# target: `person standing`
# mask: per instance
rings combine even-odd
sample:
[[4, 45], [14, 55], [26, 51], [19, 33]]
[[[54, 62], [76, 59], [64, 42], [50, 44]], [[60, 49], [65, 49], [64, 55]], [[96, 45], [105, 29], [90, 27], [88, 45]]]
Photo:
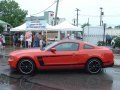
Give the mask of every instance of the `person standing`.
[[111, 36], [107, 34], [106, 37], [106, 45], [110, 45], [112, 40]]
[[28, 48], [31, 48], [32, 42], [32, 35], [27, 39], [28, 43]]
[[[32, 39], [31, 41], [32, 37], [32, 33], [33, 32], [29, 31], [27, 33], [26, 31], [25, 38], [25, 47], [27, 47], [27, 48], [30, 47], [31, 47], [30, 42], [32, 43]], [[28, 42], [29, 42], [29, 46], [28, 47]]]
[[70, 39], [70, 34], [67, 34], [67, 39]]
[[17, 35], [15, 34], [14, 33], [12, 37], [13, 47], [17, 46], [16, 45], [17, 41]]
[[42, 47], [45, 47], [46, 45], [46, 35], [44, 35], [43, 38], [42, 45], [43, 43]]
[[39, 44], [41, 50], [43, 45], [43, 40], [41, 32], [40, 32], [38, 37], [39, 39]]
[[24, 37], [23, 32], [20, 36], [20, 46], [22, 49], [23, 45]]
[[5, 49], [5, 36], [2, 34], [3, 46]]
[[3, 41], [1, 33], [0, 35], [0, 49], [4, 48], [3, 47]]
[[39, 45], [39, 36], [38, 38], [39, 34], [40, 33], [36, 33], [34, 37], [34, 40], [33, 47], [38, 47]]

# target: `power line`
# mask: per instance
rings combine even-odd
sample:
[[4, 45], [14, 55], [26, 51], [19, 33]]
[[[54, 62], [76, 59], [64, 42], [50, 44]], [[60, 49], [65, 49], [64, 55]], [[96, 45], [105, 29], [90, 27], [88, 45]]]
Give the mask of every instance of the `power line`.
[[[83, 14], [79, 14], [80, 16], [89, 17], [101, 17], [98, 15], [89, 15]], [[102, 17], [120, 17], [120, 15], [105, 15]], [[76, 17], [76, 15], [72, 16], [75, 17]]]
[[104, 17], [120, 17], [120, 15], [104, 15]]
[[56, 2], [55, 0], [55, 2], [50, 5], [50, 6], [43, 10], [37, 13], [31, 15], [31, 16], [39, 14], [45, 11], [53, 6]]
[[100, 17], [97, 15], [90, 15], [80, 14], [80, 16], [92, 17]]

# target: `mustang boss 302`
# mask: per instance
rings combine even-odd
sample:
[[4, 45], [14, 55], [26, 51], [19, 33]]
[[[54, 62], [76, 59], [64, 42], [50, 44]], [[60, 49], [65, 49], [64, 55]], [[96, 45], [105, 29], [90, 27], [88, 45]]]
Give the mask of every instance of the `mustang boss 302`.
[[48, 69], [85, 69], [88, 73], [95, 74], [96, 74], [102, 71], [102, 68], [109, 67], [114, 65], [114, 57], [112, 52], [109, 48], [100, 46], [96, 46], [82, 41], [76, 40], [60, 40], [62, 41], [55, 42], [47, 46], [41, 50], [39, 48], [35, 48], [19, 50], [14, 51], [9, 54], [9, 56], [8, 60], [10, 67], [19, 71], [20, 73], [25, 74], [30, 74], [34, 73], [37, 69], [43, 70]]

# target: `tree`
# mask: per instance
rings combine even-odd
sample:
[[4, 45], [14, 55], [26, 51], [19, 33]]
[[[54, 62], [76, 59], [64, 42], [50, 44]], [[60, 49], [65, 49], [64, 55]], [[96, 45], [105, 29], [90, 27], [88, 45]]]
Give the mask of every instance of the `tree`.
[[112, 44], [113, 48], [117, 47], [120, 48], [120, 37], [116, 37], [113, 42]]
[[86, 26], [90, 26], [90, 24], [88, 23], [83, 23], [85, 24], [81, 25], [81, 28], [83, 28], [82, 35], [84, 34], [84, 27]]
[[90, 26], [90, 24], [88, 23], [86, 23], [82, 25], [81, 28], [84, 28], [86, 26]]
[[0, 11], [2, 15], [0, 15], [0, 19], [10, 24], [14, 27], [18, 26], [24, 22], [24, 18], [26, 17], [27, 13], [27, 11], [26, 10], [22, 10], [19, 6], [18, 3], [17, 3], [13, 0], [4, 0], [0, 1]]
[[118, 25], [113, 28], [117, 29], [120, 29], [120, 25]]
[[112, 29], [112, 26], [108, 26], [110, 27], [107, 27], [107, 29]]
[[0, 32], [1, 34], [4, 30], [4, 28], [1, 24], [0, 26]]

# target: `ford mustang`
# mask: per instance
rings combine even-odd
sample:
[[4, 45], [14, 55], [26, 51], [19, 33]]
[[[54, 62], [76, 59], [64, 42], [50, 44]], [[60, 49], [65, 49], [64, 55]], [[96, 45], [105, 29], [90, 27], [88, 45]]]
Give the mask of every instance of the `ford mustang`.
[[19, 50], [14, 51], [9, 54], [8, 62], [11, 68], [14, 69], [18, 70], [20, 73], [28, 75], [34, 73], [37, 69], [40, 70], [48, 70], [53, 69], [51, 70], [58, 69], [85, 69], [88, 73], [95, 74], [99, 73], [101, 72], [103, 68], [113, 66], [114, 64], [114, 57], [113, 53], [110, 49], [106, 47], [93, 45], [89, 43], [77, 40], [60, 40], [62, 41], [54, 42], [40, 50], [39, 48], [35, 48]]

